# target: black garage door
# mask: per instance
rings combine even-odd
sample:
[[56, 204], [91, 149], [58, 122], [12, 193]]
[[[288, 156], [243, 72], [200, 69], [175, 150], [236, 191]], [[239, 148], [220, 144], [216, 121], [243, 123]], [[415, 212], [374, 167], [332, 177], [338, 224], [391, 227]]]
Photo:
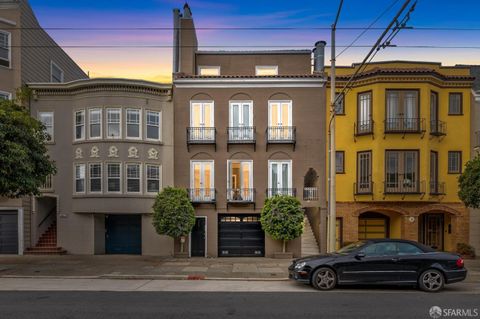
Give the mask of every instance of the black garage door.
[[106, 247], [106, 254], [141, 254], [141, 246], [142, 242], [141, 237], [141, 215], [106, 215], [105, 223], [106, 231], [105, 245]]
[[18, 254], [18, 216], [17, 211], [0, 211], [0, 254]]
[[255, 256], [262, 257], [265, 253], [265, 248], [264, 233], [261, 227], [259, 215], [219, 215], [219, 229], [218, 242], [219, 250], [218, 255], [225, 257], [239, 257]]

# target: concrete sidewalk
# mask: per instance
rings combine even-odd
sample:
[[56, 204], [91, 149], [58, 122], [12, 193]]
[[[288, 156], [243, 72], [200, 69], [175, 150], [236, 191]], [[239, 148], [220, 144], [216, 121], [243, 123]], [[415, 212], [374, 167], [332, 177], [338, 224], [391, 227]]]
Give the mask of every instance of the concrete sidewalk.
[[[220, 280], [224, 279], [233, 280], [242, 280], [281, 281], [288, 280], [288, 273], [287, 268], [291, 262], [290, 260], [263, 258], [197, 258], [181, 259], [144, 256], [111, 255], [85, 256], [72, 255], [54, 256], [5, 256], [0, 256], [0, 278], [36, 278], [118, 279], [141, 279], [148, 280], [163, 279]], [[466, 260], [465, 264], [469, 272], [466, 282], [480, 284], [480, 259]]]
[[111, 255], [87, 256], [64, 255], [62, 256], [0, 256], [0, 277], [6, 278], [11, 277], [25, 277], [46, 278], [50, 277], [65, 278], [90, 278], [113, 279], [201, 279], [260, 280], [287, 280], [288, 275], [287, 268], [292, 261], [266, 258], [196, 258], [182, 259], [142, 256]]

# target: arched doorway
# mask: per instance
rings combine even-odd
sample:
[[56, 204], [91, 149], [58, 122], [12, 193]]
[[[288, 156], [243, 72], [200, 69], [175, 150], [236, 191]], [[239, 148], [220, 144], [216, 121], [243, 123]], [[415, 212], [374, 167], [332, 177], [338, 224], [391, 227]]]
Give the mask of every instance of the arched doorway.
[[358, 222], [358, 239], [361, 240], [369, 239], [386, 238], [390, 238], [390, 217], [381, 213], [373, 212], [366, 212], [359, 215]]

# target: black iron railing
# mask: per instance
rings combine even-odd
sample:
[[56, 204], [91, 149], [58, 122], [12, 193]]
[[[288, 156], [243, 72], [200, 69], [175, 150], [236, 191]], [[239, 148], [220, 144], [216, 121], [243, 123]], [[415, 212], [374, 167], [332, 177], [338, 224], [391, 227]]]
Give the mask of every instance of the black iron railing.
[[250, 203], [255, 201], [255, 188], [230, 188], [228, 189], [227, 190], [227, 201], [231, 203]]
[[227, 130], [228, 139], [228, 143], [254, 143], [256, 139], [255, 132], [255, 127], [253, 126], [247, 126], [243, 127], [228, 127]]
[[425, 131], [425, 119], [421, 118], [387, 118], [385, 121], [385, 133], [420, 133]]
[[195, 203], [204, 203], [215, 202], [216, 200], [216, 189], [214, 188], [192, 188], [187, 190], [191, 201]]
[[442, 195], [446, 193], [445, 187], [445, 183], [443, 182], [434, 181], [430, 181], [429, 186], [430, 186], [430, 190], [429, 191], [431, 195]]
[[188, 127], [187, 130], [187, 143], [191, 144], [198, 143], [215, 143], [216, 137], [216, 131], [215, 127]]
[[430, 134], [436, 136], [441, 136], [446, 135], [446, 123], [442, 121], [438, 120], [436, 121], [430, 121]]
[[357, 123], [354, 124], [355, 128], [355, 135], [359, 136], [360, 135], [364, 135], [373, 134], [374, 128], [374, 121], [372, 120], [368, 120], [366, 121], [361, 121]]
[[400, 174], [396, 175], [396, 177], [392, 177], [391, 179], [384, 182], [384, 194], [421, 194], [425, 193], [425, 181], [420, 181], [415, 179], [411, 179]]
[[270, 143], [294, 143], [296, 140], [296, 127], [294, 126], [269, 126], [267, 129], [267, 141]]
[[272, 197], [277, 195], [281, 195], [296, 196], [296, 188], [268, 188], [267, 191], [267, 197]]
[[374, 182], [370, 180], [365, 180], [367, 181], [362, 181], [354, 183], [353, 185], [354, 191], [354, 195], [368, 194], [372, 194], [373, 192]]

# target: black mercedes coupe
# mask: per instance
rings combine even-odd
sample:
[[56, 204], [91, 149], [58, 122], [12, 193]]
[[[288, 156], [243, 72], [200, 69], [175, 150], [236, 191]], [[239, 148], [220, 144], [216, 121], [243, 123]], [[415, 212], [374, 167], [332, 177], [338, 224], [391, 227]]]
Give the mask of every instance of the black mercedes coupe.
[[465, 280], [467, 273], [463, 260], [460, 256], [450, 253], [440, 252], [417, 242], [405, 240], [387, 239], [375, 239], [373, 240], [364, 240], [353, 243], [333, 253], [296, 259], [289, 268], [289, 278], [301, 282], [310, 284], [315, 288], [321, 290], [329, 290], [334, 288], [338, 285], [352, 285], [357, 284], [368, 285], [372, 284], [391, 285], [414, 285], [427, 292], [436, 292], [441, 290], [444, 285]]

